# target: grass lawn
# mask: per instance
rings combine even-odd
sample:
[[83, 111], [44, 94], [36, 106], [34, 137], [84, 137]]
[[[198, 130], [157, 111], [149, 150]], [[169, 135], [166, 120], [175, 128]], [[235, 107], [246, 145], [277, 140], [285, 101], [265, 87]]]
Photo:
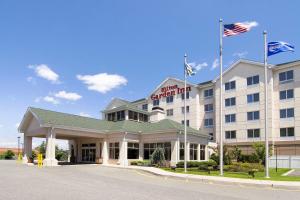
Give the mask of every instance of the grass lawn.
[[[291, 169], [278, 169], [277, 173], [276, 170], [276, 169], [271, 168], [269, 172], [270, 173], [270, 177], [271, 178], [267, 179], [263, 176], [265, 176], [264, 172], [259, 172], [255, 173], [255, 178], [253, 178], [246, 173], [242, 172], [225, 172], [224, 170], [224, 177], [237, 178], [254, 179], [259, 180], [263, 180], [282, 181], [300, 181], [300, 177], [283, 176], [281, 175], [289, 171]], [[204, 171], [201, 171], [196, 168], [188, 168], [188, 174], [203, 175], [209, 175], [208, 172]], [[219, 176], [219, 171], [211, 171], [210, 177], [211, 176]], [[175, 172], [176, 173], [184, 173], [184, 169], [182, 168], [177, 168]], [[162, 169], [170, 172], [174, 172], [172, 169], [168, 168], [162, 168]]]

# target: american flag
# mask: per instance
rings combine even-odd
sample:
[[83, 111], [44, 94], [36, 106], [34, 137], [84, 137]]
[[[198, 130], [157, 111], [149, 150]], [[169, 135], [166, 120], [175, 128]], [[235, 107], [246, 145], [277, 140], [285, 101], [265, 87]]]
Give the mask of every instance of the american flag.
[[250, 31], [251, 28], [258, 25], [257, 24], [257, 23], [252, 22], [248, 23], [250, 22], [246, 22], [242, 23], [226, 24], [224, 26], [224, 33], [223, 35], [224, 37], [236, 35], [246, 32]]

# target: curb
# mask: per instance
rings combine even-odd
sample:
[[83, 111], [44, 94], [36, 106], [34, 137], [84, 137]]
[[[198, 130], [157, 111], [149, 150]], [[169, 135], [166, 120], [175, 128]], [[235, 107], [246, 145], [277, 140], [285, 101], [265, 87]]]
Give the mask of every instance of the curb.
[[[237, 178], [220, 177], [214, 176], [197, 175], [189, 174], [183, 174], [171, 172], [167, 172], [157, 168], [139, 167], [131, 166], [123, 167], [125, 166], [109, 165], [103, 165], [101, 166], [107, 167], [111, 167], [123, 169], [136, 170], [142, 171], [157, 176], [176, 179], [187, 180], [191, 180], [199, 182], [211, 184], [213, 183], [217, 183], [227, 185], [252, 186], [267, 188], [272, 187], [270, 188], [284, 189], [295, 190], [300, 191], [300, 181], [281, 181], [259, 180], [252, 180]], [[291, 173], [292, 169], [290, 171], [286, 173]]]

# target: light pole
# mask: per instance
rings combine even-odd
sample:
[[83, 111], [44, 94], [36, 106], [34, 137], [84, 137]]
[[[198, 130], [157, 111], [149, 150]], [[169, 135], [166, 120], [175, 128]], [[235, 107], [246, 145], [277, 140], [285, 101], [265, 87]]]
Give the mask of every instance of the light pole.
[[20, 136], [16, 137], [18, 138], [18, 157], [20, 154]]

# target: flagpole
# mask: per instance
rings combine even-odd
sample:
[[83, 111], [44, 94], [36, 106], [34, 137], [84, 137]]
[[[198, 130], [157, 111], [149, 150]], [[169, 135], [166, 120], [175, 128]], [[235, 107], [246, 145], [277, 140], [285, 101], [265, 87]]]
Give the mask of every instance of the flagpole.
[[186, 114], [186, 85], [187, 73], [186, 69], [187, 59], [187, 54], [185, 54], [184, 59], [184, 171], [186, 174], [187, 170], [187, 152], [188, 154], [187, 149], [187, 135]]
[[269, 151], [268, 132], [268, 93], [267, 89], [268, 81], [268, 76], [267, 57], [267, 31], [265, 31], [263, 32], [264, 40], [264, 77], [265, 81], [264, 85], [265, 95], [264, 93], [265, 103], [265, 178], [270, 178], [269, 175]]
[[220, 52], [220, 123], [220, 150], [219, 155], [220, 161], [220, 175], [223, 176], [223, 76], [223, 55], [222, 57], [223, 51], [223, 20], [221, 19], [219, 20], [220, 26], [220, 44], [219, 48]]

